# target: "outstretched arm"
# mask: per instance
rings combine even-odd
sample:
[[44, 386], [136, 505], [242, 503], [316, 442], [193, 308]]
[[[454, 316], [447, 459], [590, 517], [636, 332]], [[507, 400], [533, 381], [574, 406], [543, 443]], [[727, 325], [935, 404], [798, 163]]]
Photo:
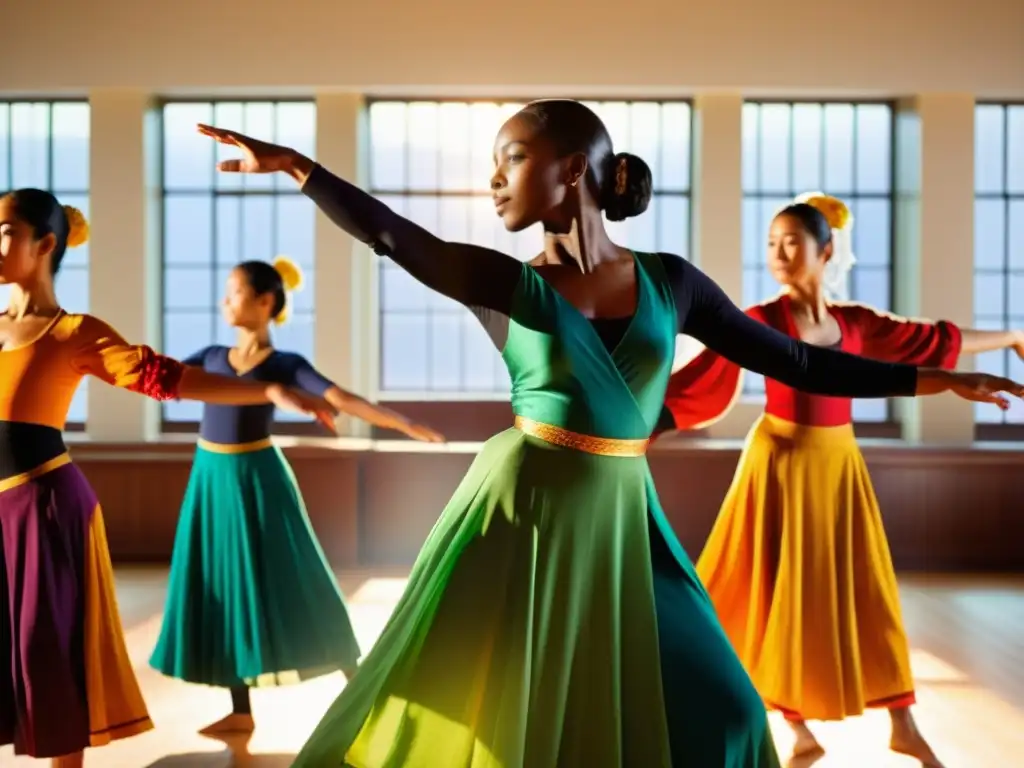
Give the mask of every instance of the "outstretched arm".
[[1000, 331], [990, 331], [971, 329], [961, 329], [962, 343], [961, 353], [974, 354], [1011, 348], [1015, 349], [1020, 356], [1024, 359], [1024, 330]]
[[414, 439], [430, 442], [443, 442], [443, 436], [428, 427], [417, 424], [395, 411], [372, 403], [364, 398], [340, 387], [326, 377], [301, 356], [294, 355], [294, 385], [307, 392], [324, 397], [340, 413], [344, 413], [379, 427], [399, 431]]
[[679, 331], [693, 336], [710, 348], [738, 365], [808, 393], [843, 397], [874, 398], [915, 395], [918, 387], [918, 369], [913, 366], [875, 361], [821, 347], [813, 346], [787, 336], [750, 317], [732, 303], [721, 289], [697, 268], [677, 257], [667, 257], [663, 259], [673, 290], [679, 321]]
[[446, 242], [409, 220], [397, 214], [384, 204], [305, 157], [294, 155], [288, 171], [301, 186], [303, 192], [339, 227], [355, 238], [371, 246], [379, 255], [388, 256], [426, 286], [465, 305], [481, 306], [507, 315], [511, 314], [511, 302], [523, 268], [521, 262], [497, 251], [467, 244]]
[[394, 211], [362, 190], [330, 173], [310, 159], [289, 148], [272, 144], [232, 131], [200, 124], [198, 130], [216, 141], [239, 148], [245, 157], [217, 163], [219, 170], [227, 172], [258, 173], [286, 172], [334, 223], [353, 237], [371, 246], [379, 255], [388, 256], [426, 286], [466, 305], [474, 305], [510, 314], [512, 299], [523, 269], [522, 264], [508, 255], [486, 248], [444, 241]]
[[281, 386], [208, 373], [201, 367], [188, 366], [174, 359], [157, 353], [147, 345], [131, 345], [109, 325], [95, 317], [84, 315], [74, 333], [71, 365], [81, 374], [94, 376], [112, 385], [130, 390], [157, 400], [183, 399], [230, 405], [248, 405], [272, 402], [287, 409], [313, 415], [328, 427], [335, 409], [322, 399], [286, 389]]

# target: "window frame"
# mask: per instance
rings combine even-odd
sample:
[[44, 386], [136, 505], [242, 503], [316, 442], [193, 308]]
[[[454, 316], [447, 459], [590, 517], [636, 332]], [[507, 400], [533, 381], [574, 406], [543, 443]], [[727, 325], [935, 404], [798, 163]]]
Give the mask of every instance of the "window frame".
[[[55, 190], [53, 186], [54, 135], [53, 130], [53, 106], [60, 104], [71, 104], [86, 105], [90, 112], [90, 144], [92, 140], [91, 131], [91, 101], [86, 97], [43, 97], [28, 95], [19, 97], [0, 97], [0, 104], [10, 106], [18, 104], [44, 104], [48, 106], [47, 140], [47, 184], [45, 189], [60, 199], [62, 195], [83, 195], [91, 200], [92, 169], [90, 164], [88, 184], [85, 190]], [[8, 167], [8, 181], [12, 182], [11, 171], [14, 151], [11, 136], [12, 119], [9, 109], [7, 125], [9, 139], [7, 143], [6, 151]], [[88, 417], [87, 409], [85, 422], [71, 421], [65, 423], [64, 432], [83, 433], [87, 431]], [[91, 260], [86, 269], [87, 287], [91, 279]], [[4, 185], [4, 189], [13, 189], [13, 184]]]
[[[374, 255], [373, 272], [373, 315], [375, 340], [373, 374], [373, 388], [375, 401], [398, 408], [411, 407], [418, 413], [422, 410], [427, 421], [436, 410], [450, 415], [453, 406], [486, 404], [484, 410], [509, 408], [509, 394], [495, 391], [403, 390], [386, 390], [381, 387], [384, 377], [383, 333], [384, 319], [388, 311], [384, 308], [380, 258]], [[364, 100], [367, 140], [364, 158], [367, 170], [367, 192], [376, 197], [427, 197], [435, 199], [453, 198], [470, 199], [485, 194], [472, 188], [463, 190], [424, 189], [395, 188], [375, 188], [372, 177], [372, 135], [369, 123], [372, 107], [379, 103], [401, 103], [407, 105], [415, 103], [448, 104], [528, 104], [532, 99], [518, 96], [436, 96], [400, 94], [367, 95]], [[686, 105], [689, 112], [689, 138], [686, 153], [688, 160], [688, 177], [685, 190], [654, 188], [651, 197], [675, 197], [687, 201], [687, 258], [691, 260], [693, 252], [693, 214], [694, 120], [694, 97], [644, 97], [620, 95], [592, 95], [569, 97], [582, 102], [620, 102], [626, 104]], [[660, 156], [651, 160], [652, 166], [660, 161]]]
[[[270, 104], [276, 107], [282, 104], [317, 104], [316, 98], [307, 96], [275, 97], [250, 96], [244, 97], [219, 96], [211, 97], [162, 97], [154, 107], [159, 110], [158, 147], [159, 156], [158, 169], [160, 209], [159, 220], [159, 291], [161, 348], [166, 334], [167, 309], [165, 304], [164, 277], [167, 268], [165, 256], [166, 202], [168, 190], [165, 184], [166, 155], [164, 110], [167, 106], [177, 104], [199, 104], [215, 106], [219, 104]], [[302, 196], [300, 189], [236, 190], [218, 190], [215, 183], [208, 189], [191, 188], [170, 190], [171, 194], [181, 194], [210, 195], [213, 202], [212, 231], [214, 261], [210, 266], [215, 277], [217, 271], [216, 260], [216, 200], [221, 197], [253, 197]], [[273, 434], [291, 436], [324, 436], [323, 427], [314, 422], [296, 421], [281, 421], [274, 419]], [[165, 408], [161, 407], [159, 424], [161, 434], [197, 434], [200, 428], [200, 421], [183, 421], [167, 419]], [[219, 303], [219, 287], [213, 279], [214, 303], [214, 309]], [[315, 324], [315, 305], [312, 314]]]
[[[888, 234], [890, 261], [888, 268], [889, 278], [889, 304], [892, 308], [897, 297], [898, 261], [897, 246], [898, 240], [897, 169], [898, 165], [896, 119], [898, 112], [897, 100], [880, 98], [808, 98], [744, 98], [743, 105], [784, 105], [791, 109], [798, 105], [811, 105], [823, 107], [830, 105], [839, 105], [856, 107], [871, 105], [888, 107], [890, 113], [889, 172], [890, 193], [853, 193], [850, 198], [861, 199], [888, 200], [890, 208], [890, 229]], [[878, 421], [853, 421], [858, 436], [879, 439], [901, 439], [902, 427], [898, 417], [898, 411], [892, 399], [886, 399], [886, 419]], [[780, 195], [760, 192], [749, 193], [740, 179], [741, 201], [753, 200], [760, 201]], [[812, 190], [792, 190], [794, 134], [790, 129], [790, 160], [788, 170], [791, 196]], [[764, 401], [763, 393], [742, 391], [741, 402], [761, 405]], [[853, 162], [856, 163], [856, 154], [858, 130], [856, 120], [853, 127]], [[760, 169], [758, 169], [758, 182], [756, 186], [760, 191]], [[760, 122], [761, 116], [759, 111], [758, 136], [760, 136]], [[823, 142], [822, 152], [827, 151]], [[759, 273], [765, 269], [760, 265]], [[826, 135], [822, 126], [822, 136]]]
[[[1024, 109], [1024, 100], [975, 100], [975, 117], [978, 107], [1001, 107], [1003, 124], [1002, 169], [1002, 192], [977, 192], [977, 181], [973, 181], [973, 206], [980, 200], [1002, 201], [1005, 210], [1004, 223], [1004, 251], [1002, 255], [1002, 266], [998, 273], [1002, 279], [1005, 308], [1002, 318], [1008, 326], [1011, 315], [1009, 311], [1010, 278], [1015, 273], [1010, 267], [1010, 225], [1009, 208], [1013, 201], [1024, 201], [1024, 191], [1014, 192], [1009, 189], [1009, 122], [1012, 108]], [[994, 442], [1024, 442], [1024, 423], [1007, 422], [1004, 415], [1003, 420], [997, 423], [978, 422], [975, 415], [974, 436], [975, 441]], [[976, 254], [972, 247], [972, 276], [976, 278], [979, 273], [976, 261]], [[1008, 358], [1012, 352], [1003, 349], [1002, 354]], [[976, 322], [977, 314], [976, 308], [971, 322]], [[977, 299], [972, 284], [972, 295], [975, 303]], [[978, 137], [975, 133], [974, 140], [976, 152]]]

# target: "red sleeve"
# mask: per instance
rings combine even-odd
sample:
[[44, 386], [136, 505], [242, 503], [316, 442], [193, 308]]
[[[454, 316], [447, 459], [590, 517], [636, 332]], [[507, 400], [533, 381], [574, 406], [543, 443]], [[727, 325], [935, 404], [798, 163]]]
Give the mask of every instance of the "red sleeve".
[[77, 344], [72, 364], [80, 373], [94, 376], [112, 385], [130, 390], [158, 400], [176, 399], [185, 366], [178, 361], [155, 352], [149, 346], [129, 344], [114, 328], [97, 318], [83, 314], [75, 336]]
[[962, 334], [959, 327], [947, 321], [934, 322], [908, 319], [861, 305], [854, 304], [841, 307], [845, 320], [859, 330], [862, 339], [864, 356], [888, 362], [900, 363], [925, 367], [951, 369], [956, 366], [962, 347]]
[[[665, 397], [665, 407], [671, 414], [676, 429], [683, 430], [699, 429], [721, 419], [728, 413], [741, 392], [742, 368], [710, 349], [706, 349], [689, 363], [670, 377]], [[746, 310], [746, 315], [765, 323], [763, 307], [758, 305]]]

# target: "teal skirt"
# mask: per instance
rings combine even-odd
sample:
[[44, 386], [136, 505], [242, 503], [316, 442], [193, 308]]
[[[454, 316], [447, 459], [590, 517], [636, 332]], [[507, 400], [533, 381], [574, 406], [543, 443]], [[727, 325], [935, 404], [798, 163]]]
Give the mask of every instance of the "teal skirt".
[[312, 529], [293, 473], [279, 449], [273, 446], [245, 453], [218, 453], [198, 447], [183, 503], [175, 541], [162, 631], [150, 662], [159, 672], [188, 682], [226, 687], [282, 685], [356, 667], [360, 651], [340, 589]]

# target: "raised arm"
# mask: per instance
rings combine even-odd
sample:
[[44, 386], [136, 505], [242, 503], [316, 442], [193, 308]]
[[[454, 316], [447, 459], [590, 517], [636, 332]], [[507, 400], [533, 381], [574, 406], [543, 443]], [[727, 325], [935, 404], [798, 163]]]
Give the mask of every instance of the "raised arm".
[[294, 178], [303, 191], [337, 226], [381, 255], [389, 257], [426, 286], [465, 305], [476, 305], [510, 315], [513, 295], [521, 277], [523, 266], [518, 260], [494, 250], [461, 243], [446, 242], [409, 220], [397, 214], [386, 205], [355, 186], [341, 179], [294, 150], [265, 142], [234, 132], [201, 125], [199, 131], [221, 142], [239, 148], [244, 155], [243, 159], [220, 162], [218, 167], [221, 171], [254, 173], [283, 172]]
[[663, 259], [675, 299], [680, 332], [693, 336], [710, 348], [743, 368], [756, 372], [808, 393], [843, 397], [872, 398], [916, 395], [918, 382], [918, 369], [914, 366], [874, 361], [795, 340], [750, 317], [734, 305], [717, 285], [699, 270], [678, 257], [667, 256]]

